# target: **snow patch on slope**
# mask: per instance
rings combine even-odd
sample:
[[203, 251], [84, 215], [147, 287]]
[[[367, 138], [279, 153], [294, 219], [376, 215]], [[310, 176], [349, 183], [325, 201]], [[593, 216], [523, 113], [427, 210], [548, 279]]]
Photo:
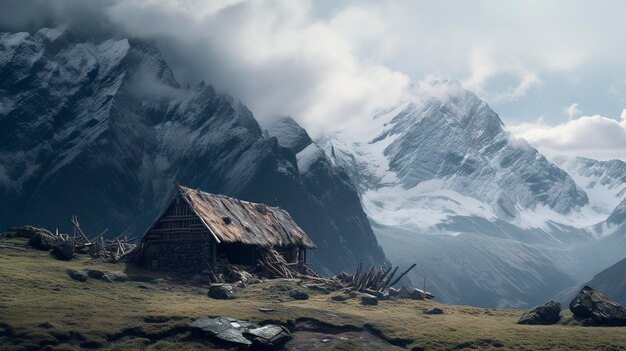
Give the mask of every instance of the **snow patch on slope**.
[[471, 197], [465, 196], [455, 191], [443, 188], [441, 180], [434, 179], [423, 182], [412, 188], [406, 189], [399, 185], [382, 187], [366, 191], [362, 196], [363, 205], [367, 214], [381, 224], [427, 229], [433, 234], [436, 230], [435, 225], [445, 222], [449, 216], [477, 216], [492, 220], [497, 218], [491, 207]]

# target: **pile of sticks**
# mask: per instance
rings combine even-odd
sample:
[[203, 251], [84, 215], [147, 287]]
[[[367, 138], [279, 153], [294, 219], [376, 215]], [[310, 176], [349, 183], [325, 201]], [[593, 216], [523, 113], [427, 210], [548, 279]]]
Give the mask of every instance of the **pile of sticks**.
[[288, 263], [281, 254], [272, 249], [268, 249], [258, 261], [259, 267], [266, 271], [273, 277], [288, 278], [288, 279], [297, 278], [313, 281], [319, 284], [322, 284], [332, 290], [348, 289], [361, 292], [372, 291], [382, 292], [399, 282], [408, 273], [416, 267], [416, 263], [412, 265], [402, 273], [396, 276], [399, 267], [391, 267], [387, 268], [381, 267], [370, 267], [365, 271], [361, 262], [353, 275], [343, 272], [335, 277], [326, 278], [320, 276], [309, 268], [306, 264], [300, 263]]
[[304, 263], [288, 263], [281, 254], [271, 248], [270, 249], [264, 250], [261, 256], [257, 261], [260, 267], [262, 268], [272, 276], [290, 279], [311, 275], [317, 277], [317, 274], [312, 271]]
[[128, 228], [114, 239], [105, 239], [104, 236], [108, 229], [89, 239], [80, 226], [77, 216], [72, 216], [71, 221], [74, 231], [73, 236], [64, 239], [73, 241], [76, 251], [86, 253], [95, 258], [99, 258], [107, 261], [116, 262], [120, 261], [123, 257], [132, 251], [137, 245], [132, 242], [137, 238], [128, 238], [127, 234]]
[[336, 277], [336, 279], [340, 280], [346, 287], [356, 291], [364, 292], [368, 290], [382, 292], [386, 289], [394, 285], [398, 282], [410, 271], [417, 265], [415, 264], [411, 265], [408, 269], [394, 279], [399, 267], [395, 267], [392, 271], [392, 266], [386, 269], [383, 267], [378, 268], [372, 267], [365, 271], [364, 272], [362, 263], [359, 263], [355, 273], [351, 275], [343, 272]]

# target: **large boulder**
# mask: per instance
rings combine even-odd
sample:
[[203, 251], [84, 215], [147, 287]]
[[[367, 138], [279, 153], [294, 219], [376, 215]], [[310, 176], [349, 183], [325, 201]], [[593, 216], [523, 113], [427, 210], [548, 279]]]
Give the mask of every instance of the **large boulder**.
[[191, 327], [202, 331], [222, 341], [240, 346], [250, 346], [253, 342], [244, 337], [242, 333], [246, 332], [250, 329], [257, 328], [258, 325], [248, 322], [225, 317], [221, 317], [213, 318], [205, 317], [196, 320], [190, 324]]
[[57, 244], [57, 240], [54, 236], [47, 234], [44, 232], [37, 232], [30, 238], [28, 242], [29, 246], [39, 250], [47, 251], [53, 248]]
[[191, 328], [197, 330], [221, 341], [241, 349], [262, 350], [275, 350], [279, 349], [288, 341], [293, 337], [284, 326], [270, 324], [262, 326], [249, 322], [226, 317], [218, 317], [216, 318], [204, 317], [194, 321], [190, 325]]
[[619, 326], [626, 326], [626, 309], [617, 303], [611, 300], [599, 292], [588, 286], [585, 286], [568, 306], [576, 319], [583, 320], [583, 325]]
[[209, 297], [216, 299], [235, 299], [238, 297], [238, 293], [232, 285], [228, 284], [212, 284], [209, 288], [207, 293]]
[[538, 325], [550, 325], [555, 323], [559, 321], [560, 317], [561, 305], [557, 302], [549, 301], [543, 305], [538, 306], [523, 314], [520, 318], [517, 323], [519, 324]]
[[52, 254], [57, 258], [63, 260], [72, 260], [74, 257], [74, 253], [75, 247], [73, 243], [69, 242], [61, 241], [56, 244], [53, 248]]

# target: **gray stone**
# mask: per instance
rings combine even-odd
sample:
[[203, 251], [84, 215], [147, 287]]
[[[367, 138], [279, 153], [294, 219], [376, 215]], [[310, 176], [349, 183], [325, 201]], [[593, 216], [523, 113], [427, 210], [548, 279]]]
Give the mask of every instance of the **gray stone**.
[[520, 318], [517, 323], [520, 324], [543, 325], [550, 325], [555, 323], [559, 321], [560, 317], [561, 305], [557, 302], [552, 301], [548, 301], [545, 305], [538, 306], [523, 314]]
[[270, 350], [280, 349], [284, 344], [292, 338], [292, 337], [288, 330], [281, 326], [269, 324], [258, 328], [250, 329], [242, 334], [251, 341], [254, 348]]
[[88, 275], [86, 271], [81, 271], [73, 269], [69, 269], [68, 271], [67, 269], [67, 274], [74, 280], [82, 282], [86, 282], [88, 279]]
[[441, 309], [436, 307], [431, 309], [425, 310], [423, 312], [424, 314], [428, 314], [433, 315], [442, 314], [445, 312]]
[[72, 260], [74, 257], [74, 250], [75, 248], [73, 243], [71, 242], [65, 242], [61, 241], [56, 244], [53, 248], [52, 254], [57, 258], [63, 260]]
[[361, 294], [360, 297], [360, 303], [364, 305], [378, 305], [378, 301], [377, 297], [369, 294]]
[[112, 281], [119, 282], [124, 282], [130, 280], [130, 279], [126, 273], [120, 272], [107, 272], [106, 274]]
[[238, 298], [238, 293], [232, 285], [226, 284], [212, 284], [209, 288], [207, 293], [209, 297], [216, 299], [234, 299]]
[[248, 346], [252, 344], [252, 342], [243, 336], [243, 333], [258, 327], [256, 324], [226, 317], [219, 317], [215, 318], [203, 317], [191, 323], [190, 327], [200, 330], [216, 338], [229, 343]]
[[56, 238], [42, 231], [38, 231], [40, 232], [35, 232], [28, 242], [29, 246], [39, 250], [47, 251], [52, 249], [57, 242]]
[[608, 298], [599, 292], [588, 286], [585, 286], [570, 304], [569, 307], [574, 316], [578, 319], [584, 319], [582, 325], [617, 326], [626, 326], [626, 310], [622, 306]]
[[95, 279], [100, 280], [105, 276], [105, 272], [98, 270], [92, 269], [87, 270], [88, 277]]
[[334, 301], [339, 301], [339, 302], [348, 300], [349, 298], [350, 300], [350, 296], [349, 296], [345, 294], [338, 294], [340, 295], [335, 295], [330, 298]]
[[435, 297], [430, 293], [416, 288], [412, 288], [402, 287], [396, 292], [398, 293], [389, 291], [389, 295], [401, 298], [417, 300], [431, 299]]
[[295, 289], [293, 289], [289, 291], [289, 295], [292, 299], [299, 300], [305, 300], [309, 299], [309, 294], [301, 290]]

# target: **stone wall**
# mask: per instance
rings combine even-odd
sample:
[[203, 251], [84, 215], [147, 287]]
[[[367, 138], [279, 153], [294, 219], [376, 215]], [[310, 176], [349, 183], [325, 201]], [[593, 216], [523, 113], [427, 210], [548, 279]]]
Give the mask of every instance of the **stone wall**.
[[213, 248], [213, 240], [178, 240], [176, 241], [154, 241], [145, 243], [144, 250], [143, 263], [147, 268], [168, 271], [178, 271], [183, 272], [200, 271], [207, 268], [209, 263], [212, 262]]

